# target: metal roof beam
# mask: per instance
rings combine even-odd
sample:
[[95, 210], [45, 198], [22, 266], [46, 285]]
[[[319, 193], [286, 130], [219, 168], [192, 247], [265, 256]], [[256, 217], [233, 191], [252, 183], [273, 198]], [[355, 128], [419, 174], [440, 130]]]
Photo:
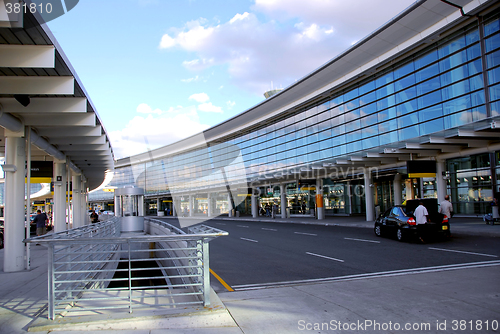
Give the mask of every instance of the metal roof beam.
[[465, 145], [469, 147], [484, 147], [489, 144], [489, 140], [484, 140], [462, 139], [448, 138], [442, 137], [430, 137], [425, 139], [425, 140], [420, 143], [425, 144], [461, 144]]
[[74, 93], [75, 82], [73, 76], [40, 76], [36, 77], [30, 76], [16, 77], [4, 76], [0, 76], [0, 94], [17, 94], [40, 95], [73, 95]]
[[55, 68], [55, 47], [52, 45], [0, 45], [0, 67], [23, 68]]
[[0, 102], [6, 112], [21, 114], [39, 114], [40, 112], [47, 113], [87, 113], [87, 99], [83, 97], [60, 97], [56, 98], [30, 98], [30, 104], [24, 108], [15, 98], [0, 98]]
[[74, 129], [66, 127], [58, 128], [59, 127], [51, 128], [42, 128], [38, 129], [38, 134], [41, 136], [46, 136], [51, 138], [71, 137], [86, 136], [90, 136], [99, 137], [103, 135], [103, 132], [101, 126], [94, 127], [83, 127]]
[[23, 116], [25, 125], [29, 125], [34, 126], [38, 128], [46, 126], [51, 127], [53, 126], [58, 127], [79, 127], [83, 126], [94, 127], [96, 126], [96, 117], [94, 113], [76, 114], [63, 114], [51, 115], [46, 113], [42, 115], [34, 115], [32, 114]]

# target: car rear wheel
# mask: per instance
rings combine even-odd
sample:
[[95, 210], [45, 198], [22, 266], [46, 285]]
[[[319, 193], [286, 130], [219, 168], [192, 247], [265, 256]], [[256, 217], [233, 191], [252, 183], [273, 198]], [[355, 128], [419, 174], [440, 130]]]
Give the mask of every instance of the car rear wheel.
[[374, 231], [377, 237], [378, 235], [379, 237], [382, 236], [381, 226], [380, 225], [376, 225], [374, 229]]
[[398, 228], [396, 233], [396, 237], [398, 241], [402, 241], [404, 240], [403, 233], [402, 229], [400, 228]]

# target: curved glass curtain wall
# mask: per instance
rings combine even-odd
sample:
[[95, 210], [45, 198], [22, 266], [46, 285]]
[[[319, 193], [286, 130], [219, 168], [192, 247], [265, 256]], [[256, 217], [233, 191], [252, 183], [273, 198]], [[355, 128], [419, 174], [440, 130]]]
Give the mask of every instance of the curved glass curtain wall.
[[484, 30], [487, 79], [491, 111], [487, 113], [481, 53], [480, 37], [477, 25], [471, 25], [442, 41], [369, 80], [348, 89], [328, 100], [293, 115], [278, 119], [274, 123], [222, 143], [208, 143], [209, 147], [167, 157], [154, 162], [116, 169], [112, 185], [119, 186], [134, 184], [145, 188], [145, 195], [168, 193], [169, 190], [184, 191], [221, 186], [225, 184], [216, 162], [229, 161], [241, 153], [242, 162], [233, 168], [227, 179], [230, 184], [243, 179], [254, 180], [264, 175], [317, 162], [328, 161], [386, 146], [397, 146], [398, 142], [418, 141], [419, 137], [458, 127], [466, 127], [472, 123], [500, 113], [500, 25], [498, 16], [485, 21]]

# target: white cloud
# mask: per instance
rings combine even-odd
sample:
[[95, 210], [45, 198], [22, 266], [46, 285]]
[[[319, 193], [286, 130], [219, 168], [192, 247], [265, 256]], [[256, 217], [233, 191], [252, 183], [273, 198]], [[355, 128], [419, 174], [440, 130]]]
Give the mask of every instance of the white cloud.
[[109, 135], [116, 158], [121, 158], [141, 153], [176, 142], [182, 139], [201, 132], [210, 126], [200, 123], [198, 117], [195, 107], [189, 107], [183, 108], [183, 112], [172, 116], [160, 115], [151, 113], [146, 116], [137, 116], [130, 120], [123, 130], [110, 132]]
[[199, 103], [203, 103], [209, 101], [209, 96], [205, 93], [196, 93], [198, 94], [193, 94], [188, 98], [191, 100], [193, 100]]
[[285, 87], [314, 70], [349, 47], [352, 41], [361, 39], [414, 2], [414, 0], [351, 0], [347, 1], [329, 0], [308, 0], [306, 5], [303, 0], [256, 0], [250, 11], [236, 14], [227, 22], [212, 24], [204, 19], [189, 22], [183, 27], [171, 30], [169, 34], [163, 35], [159, 48], [169, 48], [176, 46], [196, 56], [183, 62], [183, 66], [192, 71], [202, 71], [211, 67], [222, 65], [226, 67], [234, 84], [260, 95], [267, 89], [269, 82], [273, 81]]
[[232, 109], [236, 104], [236, 102], [234, 101], [230, 101], [230, 100], [226, 102], [226, 104], [228, 109]]
[[196, 76], [191, 78], [185, 79], [181, 79], [181, 82], [188, 83], [192, 82], [196, 82], [200, 80], [200, 78], [197, 74]]
[[221, 107], [215, 106], [210, 102], [206, 102], [208, 103], [203, 103], [197, 106], [199, 111], [207, 112], [222, 113], [223, 111]]
[[153, 110], [149, 105], [145, 103], [140, 103], [142, 104], [139, 104], [136, 110], [138, 113], [149, 114], [157, 114], [159, 115], [167, 113], [179, 112], [185, 109], [181, 106], [174, 107], [170, 107], [168, 110], [164, 111], [158, 108]]

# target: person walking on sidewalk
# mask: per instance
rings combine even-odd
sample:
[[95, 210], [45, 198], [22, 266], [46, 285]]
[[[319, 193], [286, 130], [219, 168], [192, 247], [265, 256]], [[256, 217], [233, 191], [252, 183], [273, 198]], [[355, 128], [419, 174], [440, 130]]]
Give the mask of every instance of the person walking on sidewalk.
[[274, 219], [276, 216], [278, 207], [277, 209], [277, 203], [275, 203], [277, 202], [273, 203], [272, 210], [272, 218]]
[[41, 210], [37, 210], [37, 214], [34, 219], [34, 223], [36, 224], [36, 235], [39, 236], [46, 234], [46, 224], [48, 219], [47, 218], [46, 214], [41, 212]]
[[446, 195], [444, 200], [440, 203], [439, 213], [446, 215], [447, 218], [449, 223], [452, 216], [453, 208], [453, 207], [449, 200], [449, 195]]
[[425, 242], [424, 241], [422, 237], [424, 229], [425, 229], [425, 224], [427, 223], [429, 214], [428, 215], [428, 211], [425, 206], [424, 206], [422, 201], [419, 201], [419, 206], [415, 209], [414, 213], [417, 226], [417, 231], [419, 238], [419, 240], [423, 243]]

